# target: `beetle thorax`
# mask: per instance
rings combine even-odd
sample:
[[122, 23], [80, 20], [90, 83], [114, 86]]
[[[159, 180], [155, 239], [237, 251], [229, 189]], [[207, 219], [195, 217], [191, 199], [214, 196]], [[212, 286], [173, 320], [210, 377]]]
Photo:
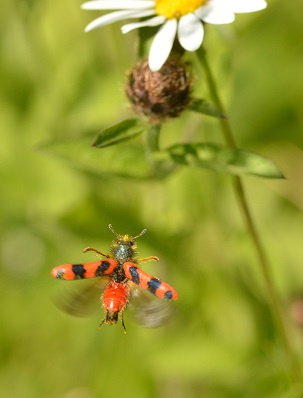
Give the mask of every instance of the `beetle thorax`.
[[135, 244], [132, 238], [128, 235], [125, 235], [118, 238], [113, 244], [111, 249], [114, 257], [119, 263], [123, 263], [127, 261], [132, 261], [135, 254], [136, 245]]

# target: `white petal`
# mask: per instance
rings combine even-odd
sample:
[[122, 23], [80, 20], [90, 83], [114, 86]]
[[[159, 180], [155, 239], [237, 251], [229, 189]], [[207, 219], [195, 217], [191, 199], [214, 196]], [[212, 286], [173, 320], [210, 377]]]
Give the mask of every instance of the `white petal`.
[[[228, 8], [224, 6], [220, 5], [220, 2], [212, 1], [206, 4], [206, 5], [199, 8], [195, 11], [195, 14], [203, 21], [210, 24], [227, 24], [233, 22], [235, 18], [234, 13]], [[247, 0], [243, 0], [241, 1], [245, 1]]]
[[[150, 19], [142, 22], [126, 24], [127, 25], [122, 26], [121, 30], [123, 34], [125, 34], [134, 29], [144, 27], [148, 27], [157, 26], [164, 23], [165, 21], [165, 17], [163, 16], [157, 16], [155, 17]], [[151, 12], [154, 13], [154, 11]]]
[[181, 17], [178, 24], [178, 38], [181, 45], [185, 50], [192, 51], [196, 51], [201, 45], [203, 40], [204, 32], [203, 26], [201, 22], [196, 15], [190, 13]]
[[120, 9], [124, 10], [127, 9], [132, 9], [134, 10], [150, 8], [154, 7], [154, 0], [111, 0], [96, 0], [94, 1], [90, 1], [83, 3], [81, 7], [82, 9], [91, 10], [111, 10]]
[[152, 43], [149, 54], [149, 66], [152, 71], [159, 71], [167, 59], [169, 55], [173, 45], [177, 29], [177, 19], [169, 19], [160, 29], [156, 35]]
[[257, 11], [264, 9], [268, 6], [265, 0], [244, 0], [246, 1], [240, 0], [230, 0], [230, 4], [229, 6], [232, 11], [236, 13], [245, 13]]
[[102, 16], [94, 20], [86, 26], [85, 31], [86, 32], [90, 31], [97, 28], [101, 26], [105, 26], [112, 23], [125, 19], [132, 18], [137, 18], [149, 16], [154, 14], [153, 10], [140, 11], [128, 10], [122, 10], [120, 11], [116, 11]]

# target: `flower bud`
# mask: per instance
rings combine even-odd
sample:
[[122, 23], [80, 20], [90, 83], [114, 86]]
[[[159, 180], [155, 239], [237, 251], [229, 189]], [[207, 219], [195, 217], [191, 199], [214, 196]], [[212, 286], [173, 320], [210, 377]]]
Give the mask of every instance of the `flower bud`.
[[126, 89], [126, 93], [130, 101], [135, 112], [139, 114], [147, 116], [150, 122], [154, 124], [163, 122], [165, 119], [178, 117], [183, 110], [187, 107], [191, 99], [191, 94], [192, 80], [189, 72], [186, 66], [180, 59], [175, 56], [170, 56], [162, 68], [158, 71], [154, 72], [149, 69], [147, 60], [141, 60], [135, 65], [128, 78], [128, 83]]

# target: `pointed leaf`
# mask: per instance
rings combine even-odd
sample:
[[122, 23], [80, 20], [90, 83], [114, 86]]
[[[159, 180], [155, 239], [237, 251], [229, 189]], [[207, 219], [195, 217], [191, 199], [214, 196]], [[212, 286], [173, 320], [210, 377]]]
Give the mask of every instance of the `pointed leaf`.
[[206, 168], [214, 171], [238, 175], [247, 174], [267, 178], [272, 178], [279, 179], [284, 178], [283, 174], [272, 161], [258, 154], [238, 149], [231, 149], [218, 144], [206, 143], [197, 143], [193, 144], [179, 144], [172, 146], [166, 150], [174, 161], [179, 164], [201, 168]]
[[94, 139], [92, 145], [97, 148], [102, 148], [120, 143], [131, 139], [142, 133], [146, 128], [142, 122], [138, 119], [127, 119], [114, 125], [99, 132]]
[[189, 110], [191, 110], [195, 112], [218, 118], [226, 118], [226, 115], [222, 114], [215, 106], [207, 102], [206, 100], [202, 99], [193, 99], [190, 104], [189, 106]]
[[174, 164], [169, 157], [165, 163], [161, 160], [158, 161], [159, 166], [155, 167], [154, 163], [149, 160], [141, 146], [123, 144], [116, 146], [107, 147], [100, 151], [90, 145], [92, 134], [90, 134], [76, 139], [51, 142], [39, 147], [39, 149], [45, 150], [51, 154], [59, 157], [70, 163], [76, 168], [91, 175], [98, 176], [118, 176], [137, 179], [158, 178], [166, 177], [170, 173], [176, 168]]

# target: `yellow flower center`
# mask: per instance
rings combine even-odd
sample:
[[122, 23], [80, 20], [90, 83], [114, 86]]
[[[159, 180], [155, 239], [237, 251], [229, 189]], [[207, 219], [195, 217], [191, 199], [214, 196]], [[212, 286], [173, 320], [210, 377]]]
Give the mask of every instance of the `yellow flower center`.
[[173, 18], [179, 18], [182, 16], [195, 11], [198, 8], [205, 4], [209, 0], [155, 0], [155, 9], [157, 14], [164, 16], [168, 19]]

